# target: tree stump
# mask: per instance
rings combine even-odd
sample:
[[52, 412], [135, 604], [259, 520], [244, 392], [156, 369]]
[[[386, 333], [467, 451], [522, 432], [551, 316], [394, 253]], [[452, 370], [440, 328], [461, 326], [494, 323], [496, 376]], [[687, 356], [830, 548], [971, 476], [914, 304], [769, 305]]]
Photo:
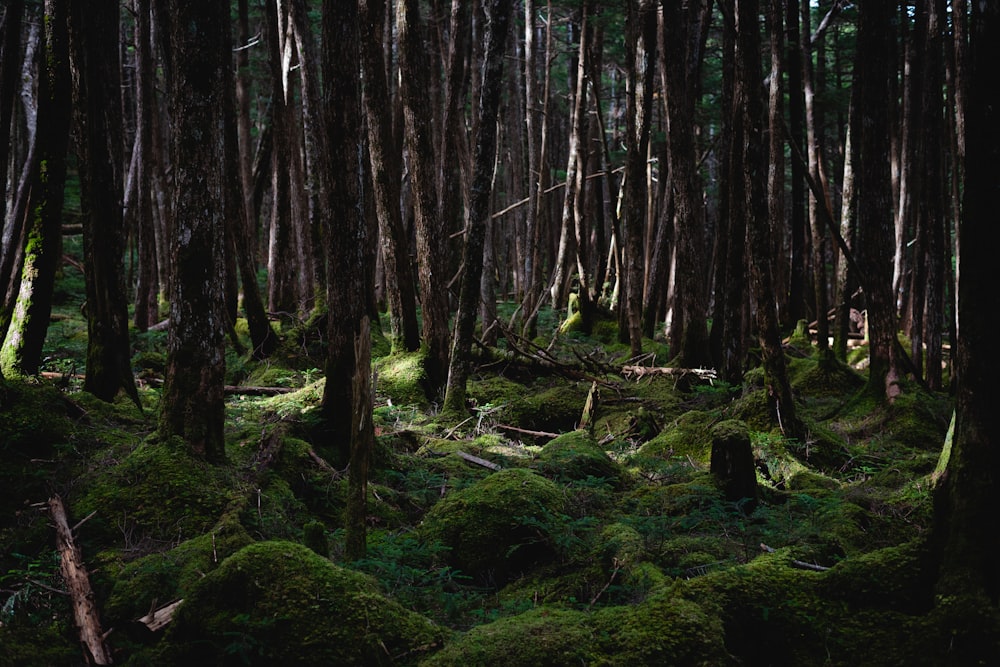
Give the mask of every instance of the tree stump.
[[748, 498], [747, 511], [752, 511], [758, 501], [758, 492], [754, 459], [751, 447], [749, 432], [745, 423], [738, 420], [726, 420], [712, 427], [712, 444], [710, 469], [728, 501], [736, 502]]

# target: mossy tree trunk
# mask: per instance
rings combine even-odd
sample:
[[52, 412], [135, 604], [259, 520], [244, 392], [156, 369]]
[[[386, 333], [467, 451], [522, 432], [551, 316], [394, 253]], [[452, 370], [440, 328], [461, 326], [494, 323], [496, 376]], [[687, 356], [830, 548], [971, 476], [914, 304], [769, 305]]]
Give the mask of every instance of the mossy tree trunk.
[[996, 417], [995, 385], [1000, 374], [1000, 360], [995, 349], [1000, 313], [996, 307], [994, 226], [996, 203], [1000, 197], [1000, 114], [993, 100], [1000, 83], [1000, 8], [997, 3], [972, 3], [971, 48], [966, 124], [967, 162], [964, 208], [959, 229], [961, 244], [960, 267], [956, 410], [952, 449], [935, 508], [935, 542], [942, 562], [937, 592], [942, 596], [970, 593], [983, 595], [992, 603], [994, 612], [1000, 599], [1000, 571], [997, 567], [997, 555], [1000, 551], [1000, 532], [994, 529], [997, 508], [1000, 504], [1000, 422]]
[[227, 324], [224, 303], [224, 239], [227, 186], [225, 115], [231, 55], [229, 4], [222, 0], [191, 3], [184, 0], [170, 0], [167, 15], [170, 40], [170, 77], [172, 153], [175, 165], [173, 201], [174, 221], [171, 238], [170, 327], [167, 346], [167, 369], [161, 401], [160, 428], [162, 436], [182, 436], [197, 454], [211, 461], [224, 460], [224, 336]]
[[61, 229], [67, 150], [71, 117], [71, 85], [69, 64], [68, 19], [69, 6], [66, 0], [46, 0], [44, 8], [44, 51], [38, 78], [38, 113], [36, 135], [38, 158], [32, 176], [30, 199], [27, 205], [28, 223], [25, 234], [20, 286], [0, 356], [0, 367], [6, 375], [31, 375], [38, 371], [51, 312], [53, 289], [62, 247]]
[[131, 369], [127, 306], [123, 272], [124, 234], [121, 154], [122, 145], [121, 86], [118, 59], [120, 17], [118, 0], [101, 0], [82, 6], [79, 2], [72, 5], [71, 32], [78, 139], [76, 143], [80, 166], [86, 308], [88, 332], [85, 390], [106, 401], [110, 401], [123, 389], [138, 405], [139, 399]]
[[512, 6], [511, 0], [491, 0], [487, 6], [487, 20], [481, 94], [479, 102], [478, 121], [474, 143], [474, 154], [468, 229], [466, 235], [463, 256], [464, 271], [461, 278], [456, 330], [450, 361], [444, 408], [455, 413], [465, 413], [466, 383], [469, 375], [470, 355], [475, 322], [479, 309], [484, 243], [488, 229], [497, 140], [497, 117], [500, 105], [504, 55]]

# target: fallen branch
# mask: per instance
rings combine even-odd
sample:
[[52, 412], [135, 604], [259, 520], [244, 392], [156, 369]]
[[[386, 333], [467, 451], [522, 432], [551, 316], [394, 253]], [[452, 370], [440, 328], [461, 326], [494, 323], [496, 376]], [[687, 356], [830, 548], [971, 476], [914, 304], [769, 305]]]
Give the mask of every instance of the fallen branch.
[[[822, 572], [831, 569], [828, 567], [795, 559], [791, 559], [790, 564], [794, 567], [814, 571]], [[760, 548], [767, 553], [776, 553], [775, 549], [761, 542]]]
[[460, 450], [456, 450], [456, 455], [467, 461], [490, 469], [496, 471], [503, 469], [500, 465], [473, 455], [472, 455]]
[[110, 653], [104, 643], [105, 636], [101, 628], [99, 614], [94, 601], [94, 596], [89, 580], [89, 576], [69, 525], [64, 505], [60, 497], [56, 495], [49, 499], [48, 507], [56, 528], [56, 545], [61, 557], [60, 569], [71, 596], [75, 623], [79, 631], [80, 640], [92, 664], [101, 665], [112, 665]]
[[702, 379], [712, 380], [717, 379], [717, 371], [713, 369], [690, 368], [652, 367], [631, 365], [622, 367], [621, 372], [627, 378], [639, 378], [649, 375], [683, 376], [692, 375]]
[[498, 424], [497, 428], [533, 436], [534, 437], [543, 437], [553, 439], [559, 436], [561, 434], [539, 431], [535, 431], [502, 424]]
[[175, 612], [184, 600], [180, 599], [154, 610], [136, 621], [144, 625], [152, 632], [157, 632], [170, 623]]

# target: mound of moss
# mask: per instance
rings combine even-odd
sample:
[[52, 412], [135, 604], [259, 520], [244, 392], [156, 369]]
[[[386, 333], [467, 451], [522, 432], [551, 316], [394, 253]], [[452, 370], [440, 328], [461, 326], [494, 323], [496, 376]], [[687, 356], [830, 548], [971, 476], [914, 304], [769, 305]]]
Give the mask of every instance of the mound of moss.
[[598, 444], [593, 435], [584, 430], [576, 430], [561, 435], [547, 443], [538, 454], [536, 467], [542, 474], [556, 479], [581, 480], [589, 477], [607, 479], [616, 483], [621, 474], [621, 469]]
[[563, 518], [564, 494], [559, 486], [530, 470], [514, 468], [500, 471], [465, 488], [449, 493], [428, 512], [422, 526], [422, 533], [428, 540], [440, 542], [449, 548], [447, 559], [450, 565], [480, 581], [500, 584], [532, 565], [551, 559], [556, 553], [552, 538]]
[[441, 644], [443, 632], [429, 620], [384, 596], [370, 577], [338, 566], [301, 545], [283, 541], [253, 543], [230, 557], [197, 584], [176, 613], [161, 646], [149, 660], [158, 665], [199, 664], [232, 665], [414, 665], [421, 656]]

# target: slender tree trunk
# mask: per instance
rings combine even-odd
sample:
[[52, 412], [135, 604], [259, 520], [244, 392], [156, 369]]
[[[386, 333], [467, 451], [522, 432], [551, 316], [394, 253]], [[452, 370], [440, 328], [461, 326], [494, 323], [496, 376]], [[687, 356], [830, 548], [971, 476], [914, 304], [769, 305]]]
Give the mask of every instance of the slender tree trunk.
[[119, 26], [119, 3], [115, 0], [89, 3], [85, 12], [77, 3], [73, 7], [71, 16], [75, 94], [78, 135], [77, 145], [81, 180], [81, 204], [83, 215], [88, 337], [85, 390], [106, 401], [111, 401], [121, 388], [139, 405], [139, 401], [131, 368], [127, 307], [124, 282], [124, 225], [122, 209], [122, 132], [120, 72], [118, 58]]
[[225, 98], [231, 91], [225, 86], [231, 67], [231, 49], [229, 3], [219, 0], [190, 3], [183, 0], [169, 0], [170, 69], [169, 90], [173, 104], [170, 124], [174, 164], [179, 165], [174, 174], [173, 209], [175, 216], [171, 239], [170, 329], [167, 346], [167, 367], [160, 411], [160, 434], [183, 437], [195, 452], [210, 461], [224, 461], [224, 336], [226, 328], [223, 285], [225, 242], [227, 133], [217, 131], [225, 126]]
[[392, 345], [411, 352], [419, 349], [420, 341], [412, 267], [400, 209], [401, 191], [400, 179], [401, 157], [396, 150], [397, 143], [393, 136], [392, 113], [381, 41], [385, 20], [385, 0], [363, 0], [358, 4], [361, 27], [361, 60], [364, 79], [363, 102], [367, 123], [372, 182], [379, 227], [381, 254], [385, 266], [386, 294], [389, 306]]
[[449, 359], [448, 298], [446, 283], [446, 231], [435, 218], [437, 207], [435, 202], [433, 141], [431, 123], [431, 113], [427, 93], [430, 88], [424, 48], [420, 35], [421, 22], [417, 0], [398, 0], [396, 21], [399, 44], [400, 78], [400, 92], [404, 109], [405, 133], [413, 193], [424, 345], [427, 350], [426, 373], [429, 396], [436, 396], [446, 383]]
[[891, 105], [889, 97], [893, 58], [890, 44], [884, 37], [891, 30], [892, 8], [890, 4], [870, 3], [859, 8], [859, 25], [855, 72], [856, 101], [851, 110], [851, 133], [857, 144], [855, 167], [855, 188], [858, 202], [859, 262], [866, 278], [865, 282], [870, 338], [869, 390], [878, 398], [893, 400], [900, 392], [896, 342], [897, 326], [892, 288], [892, 252], [894, 239], [891, 177], [889, 160], [889, 133]]
[[[783, 321], [786, 327], [794, 326], [798, 321], [806, 318], [806, 231], [807, 227], [805, 166], [793, 160], [790, 175], [791, 184], [790, 199], [791, 210], [790, 221], [790, 252], [786, 307], [782, 311], [785, 315]], [[803, 78], [803, 55], [799, 37], [800, 3], [807, 0], [788, 0], [786, 8], [787, 60], [789, 109], [789, 129], [793, 145], [802, 146], [805, 142], [805, 120]]]
[[17, 91], [17, 72], [20, 61], [21, 26], [24, 7], [24, 0], [11, 0], [8, 4], [3, 16], [2, 33], [0, 37], [0, 238], [2, 238], [6, 223], [8, 193], [7, 188], [12, 132], [13, 104]]
[[669, 335], [670, 348], [676, 362], [685, 367], [697, 367], [711, 364], [707, 324], [709, 285], [704, 278], [708, 268], [705, 264], [706, 250], [704, 209], [698, 171], [698, 159], [695, 142], [695, 81], [698, 69], [698, 59], [693, 46], [693, 35], [697, 34], [699, 11], [698, 3], [686, 8], [679, 3], [668, 3], [664, 8], [664, 47], [667, 52], [667, 62], [675, 64], [668, 68], [666, 80], [669, 167], [675, 187], [675, 299]]
[[497, 122], [503, 77], [503, 61], [513, 0], [491, 0], [488, 4], [481, 95], [479, 101], [478, 122], [474, 144], [473, 177], [471, 191], [469, 227], [466, 236], [455, 336], [451, 355], [444, 409], [460, 415], [465, 412], [466, 383], [470, 372], [470, 354], [476, 316], [478, 312], [485, 237], [488, 230], [497, 141]]
[[643, 244], [645, 233], [647, 187], [646, 176], [646, 158], [648, 153], [652, 111], [652, 97], [656, 58], [656, 44], [657, 14], [655, 6], [651, 0], [631, 0], [628, 5], [628, 35], [626, 39], [626, 65], [629, 82], [626, 116], [625, 222], [623, 226], [625, 251], [625, 292], [624, 309], [631, 355], [637, 358], [642, 352], [642, 306], [645, 269]]
[[6, 376], [35, 374], [39, 368], [42, 350], [50, 317], [56, 270], [61, 257], [61, 219], [66, 171], [66, 156], [71, 118], [71, 90], [68, 36], [68, 2], [64, 0], [46, 0], [44, 11], [43, 63], [38, 78], [37, 161], [33, 166], [30, 195], [26, 209], [28, 213], [20, 287], [4, 342], [0, 352], [0, 367]]

